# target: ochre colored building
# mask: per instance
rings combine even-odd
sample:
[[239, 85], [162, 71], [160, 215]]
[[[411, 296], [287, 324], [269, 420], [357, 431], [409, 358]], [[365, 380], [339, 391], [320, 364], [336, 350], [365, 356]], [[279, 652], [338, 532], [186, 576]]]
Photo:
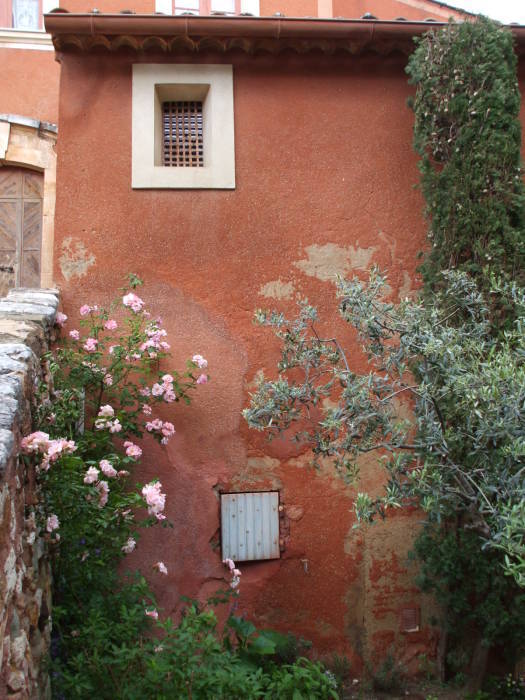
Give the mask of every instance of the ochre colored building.
[[[221, 547], [225, 546], [224, 514], [239, 514], [222, 494], [268, 493], [268, 517], [277, 519], [277, 530], [269, 529], [271, 557], [239, 564], [243, 574], [238, 610], [258, 623], [312, 639], [316, 654], [347, 654], [356, 673], [367, 659], [377, 662], [391, 652], [413, 672], [422, 653], [432, 658], [438, 642], [431, 603], [417, 590], [407, 556], [419, 518], [417, 513], [399, 512], [371, 529], [353, 530], [352, 501], [358, 489], [373, 493], [382, 487], [382, 474], [374, 459], [362, 461], [360, 483], [348, 488], [329, 467], [315, 472], [308, 452], [284, 440], [268, 444], [262, 436], [248, 430], [240, 415], [260, 370], [273, 375], [278, 357], [278, 343], [251, 322], [255, 307], [274, 307], [293, 315], [297, 297], [306, 297], [318, 307], [327, 333], [336, 321], [334, 275], [365, 277], [372, 263], [388, 270], [393, 301], [417, 288], [417, 254], [426, 242], [416, 158], [412, 149], [412, 115], [405, 103], [411, 92], [404, 70], [414, 37], [433, 27], [422, 19], [446, 20], [451, 8], [429, 0], [358, 2], [260, 2], [259, 13], [279, 17], [105, 14], [125, 9], [108, 0], [95, 13], [76, 0], [67, 0], [68, 13], [51, 13], [45, 20], [59, 63], [54, 63], [50, 40], [43, 34], [16, 35], [35, 46], [0, 48], [10, 66], [1, 100], [0, 138], [0, 229], [23, 232], [17, 249], [34, 261], [36, 246], [24, 248], [24, 230], [42, 214], [41, 283], [61, 287], [65, 312], [74, 320], [80, 304], [109, 302], [129, 270], [145, 279], [144, 297], [151, 311], [162, 316], [178, 366], [196, 352], [208, 358], [211, 381], [200, 388], [191, 406], [162, 416], [174, 421], [178, 435], [166, 448], [146, 441], [140, 480], [160, 477], [167, 495], [167, 514], [175, 528], [146, 532], [130, 564], [146, 565], [162, 559], [170, 572], [156, 592], [164, 616], [178, 613], [181, 595], [204, 599], [216, 590], [224, 576]], [[186, 149], [162, 142], [162, 118], [174, 120], [181, 110], [192, 125], [198, 146]], [[355, 369], [366, 368], [354, 336], [341, 336]], [[212, 11], [212, 5], [187, 3], [168, 6], [168, 12]], [[349, 8], [360, 16], [366, 11], [385, 19], [334, 19]], [[9, 88], [26, 74], [29, 88], [22, 94]], [[5, 212], [27, 212], [32, 204], [33, 219], [9, 218]], [[519, 53], [525, 44], [524, 28], [514, 28]], [[47, 88], [36, 77], [43, 66], [49, 67]], [[144, 0], [135, 10], [153, 12]], [[251, 496], [239, 496], [248, 509]]]
[[[4, 169], [0, 187], [0, 296], [13, 286], [51, 285], [56, 161], [53, 144], [56, 139], [58, 119], [59, 64], [56, 60], [50, 36], [43, 31], [43, 14], [56, 10], [57, 0], [0, 0], [0, 165], [8, 166], [9, 170]], [[408, 19], [447, 19], [449, 15], [458, 18], [463, 14], [433, 0], [375, 0], [365, 8], [361, 0], [300, 0], [160, 0], [136, 0], [128, 11], [123, 0], [102, 0], [96, 3], [85, 0], [63, 0], [60, 10], [75, 13], [120, 13], [124, 12], [199, 15], [221, 14], [232, 17], [236, 15], [267, 16], [274, 14], [331, 18], [337, 16], [360, 17], [367, 12], [389, 19], [402, 15]], [[25, 185], [23, 167], [38, 171], [40, 175], [30, 181], [38, 181], [38, 187]], [[31, 208], [31, 217], [23, 214]]]
[[[145, 533], [131, 563], [166, 562], [169, 574], [156, 591], [165, 615], [177, 614], [181, 594], [203, 599], [215, 591], [224, 575], [221, 547], [238, 548], [220, 520], [249, 509], [250, 496], [237, 496], [237, 505], [223, 502], [223, 494], [279, 493], [276, 517], [273, 558], [240, 563], [243, 571], [239, 610], [261, 625], [287, 630], [313, 641], [316, 654], [346, 654], [357, 671], [366, 660], [378, 661], [390, 652], [414, 672], [419, 654], [434, 655], [438, 638], [430, 620], [434, 611], [415, 586], [407, 555], [420, 516], [402, 510], [371, 529], [353, 529], [352, 501], [358, 489], [373, 493], [381, 488], [383, 475], [374, 459], [362, 461], [360, 483], [350, 488], [328, 467], [318, 472], [311, 468], [311, 454], [283, 439], [268, 445], [263, 436], [249, 431], [240, 416], [258, 372], [275, 373], [279, 345], [251, 322], [255, 307], [272, 307], [294, 314], [296, 297], [306, 297], [321, 310], [321, 331], [331, 332], [335, 319], [335, 274], [365, 276], [372, 263], [388, 270], [392, 300], [411, 294], [417, 285], [417, 253], [424, 247], [425, 233], [416, 159], [412, 149], [412, 115], [405, 103], [411, 91], [404, 71], [413, 36], [428, 30], [428, 23], [274, 18], [53, 14], [45, 18], [61, 63], [57, 187], [53, 279], [63, 292], [64, 311], [74, 319], [81, 304], [110, 301], [126, 272], [133, 271], [145, 280], [144, 298], [153, 312], [161, 315], [178, 362], [198, 352], [209, 359], [212, 381], [201, 388], [191, 406], [174, 412], [177, 436], [166, 448], [146, 441], [140, 479], [160, 478], [168, 496], [167, 513], [175, 529]], [[165, 141], [162, 124], [184, 110], [195, 139], [185, 152], [183, 131]], [[353, 335], [342, 336], [354, 368], [363, 370], [366, 364]], [[521, 51], [524, 29], [515, 29]]]

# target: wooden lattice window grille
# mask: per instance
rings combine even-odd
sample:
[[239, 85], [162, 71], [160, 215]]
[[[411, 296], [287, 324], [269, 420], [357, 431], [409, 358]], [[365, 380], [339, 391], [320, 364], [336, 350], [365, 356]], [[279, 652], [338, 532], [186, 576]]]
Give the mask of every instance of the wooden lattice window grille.
[[203, 101], [170, 101], [162, 104], [163, 117], [163, 166], [180, 167], [204, 167], [203, 130]]

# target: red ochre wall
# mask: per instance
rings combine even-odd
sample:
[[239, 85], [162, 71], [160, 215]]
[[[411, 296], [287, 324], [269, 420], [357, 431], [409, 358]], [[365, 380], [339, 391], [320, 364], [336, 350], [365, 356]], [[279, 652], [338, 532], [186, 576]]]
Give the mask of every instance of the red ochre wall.
[[56, 124], [58, 120], [58, 101], [60, 66], [55, 60], [55, 51], [30, 50], [7, 48], [0, 48], [0, 113], [15, 114]]
[[[390, 20], [402, 17], [408, 20], [423, 20], [430, 18], [446, 22], [450, 16], [460, 18], [463, 13], [422, 0], [409, 0], [409, 4], [398, 0], [332, 0], [332, 16], [354, 19], [360, 18], [366, 13], [370, 13], [381, 20]], [[309, 16], [317, 17], [319, 4], [317, 0], [260, 0], [260, 16], [267, 16], [279, 12], [289, 17]]]
[[[321, 333], [334, 333], [335, 286], [328, 278], [334, 271], [362, 276], [373, 262], [388, 270], [394, 299], [413, 290], [417, 253], [424, 244], [423, 202], [414, 186], [419, 177], [412, 148], [412, 116], [405, 103], [409, 93], [402, 58], [327, 56], [316, 53], [300, 56], [201, 55], [194, 61], [234, 63], [236, 190], [131, 190], [131, 63], [143, 60], [165, 62], [165, 55], [62, 55], [54, 277], [63, 292], [64, 311], [74, 320], [81, 303], [109, 302], [129, 270], [139, 274], [147, 283], [141, 292], [153, 314], [162, 315], [178, 368], [195, 352], [209, 359], [210, 384], [200, 387], [191, 406], [164, 412], [176, 425], [177, 435], [166, 449], [146, 440], [140, 481], [159, 476], [167, 494], [167, 513], [175, 528], [145, 532], [129, 563], [148, 567], [160, 559], [167, 564], [169, 576], [152, 578], [164, 615], [176, 613], [181, 595], [204, 598], [216, 590], [225, 573], [218, 548], [219, 514], [218, 491], [279, 489], [284, 506], [285, 549], [279, 561], [244, 564], [238, 611], [263, 624], [311, 638], [319, 655], [333, 651], [348, 654], [357, 670], [363, 654], [376, 661], [392, 647], [407, 664], [424, 650], [431, 655], [435, 638], [429, 626], [430, 610], [416, 590], [406, 555], [419, 518], [401, 512], [368, 531], [353, 531], [352, 499], [356, 492], [328, 470], [318, 473], [309, 466], [309, 454], [284, 440], [267, 444], [261, 435], [248, 429], [240, 416], [259, 368], [273, 376], [279, 347], [270, 334], [252, 325], [253, 310], [261, 305], [295, 313], [294, 295], [307, 296], [321, 311]], [[409, 635], [399, 632], [400, 609], [422, 604], [423, 631]], [[364, 463], [359, 490], [378, 491], [383, 476], [372, 460]], [[336, 333], [347, 345], [350, 362], [358, 370], [366, 367], [353, 335], [338, 325]]]
[[333, 0], [333, 17], [362, 17], [365, 13], [369, 13], [381, 20], [390, 20], [402, 17], [408, 20], [423, 20], [430, 18], [446, 22], [450, 16], [461, 18], [462, 13], [431, 3], [413, 1], [409, 4], [396, 0]]

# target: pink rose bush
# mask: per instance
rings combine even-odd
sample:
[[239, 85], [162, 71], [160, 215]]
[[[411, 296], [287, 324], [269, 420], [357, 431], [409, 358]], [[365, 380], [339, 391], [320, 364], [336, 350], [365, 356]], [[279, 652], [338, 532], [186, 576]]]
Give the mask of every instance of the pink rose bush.
[[[99, 304], [83, 303], [78, 310], [77, 328], [67, 329], [68, 316], [60, 311], [56, 317], [57, 326], [64, 327], [65, 338], [54, 354], [54, 386], [41, 410], [42, 423], [53, 428], [53, 435], [38, 429], [23, 439], [21, 445], [23, 454], [34, 460], [37, 471], [48, 485], [56, 483], [58, 496], [61, 469], [68, 469], [67, 480], [62, 479], [62, 486], [77, 483], [76, 498], [84, 490], [85, 503], [101, 512], [97, 517], [100, 522], [125, 523], [118, 551], [125, 555], [134, 550], [137, 540], [131, 530], [135, 509], [144, 507], [155, 523], [165, 521], [166, 496], [159, 481], [151, 481], [135, 492], [125, 488], [126, 480], [143, 455], [144, 448], [135, 440], [148, 434], [164, 446], [177, 434], [174, 422], [159, 414], [181, 401], [188, 401], [190, 392], [208, 381], [208, 376], [198, 371], [207, 368], [209, 362], [200, 354], [192, 355], [183, 374], [164, 367], [169, 357], [170, 345], [161, 318], [147, 310], [145, 301], [135, 292], [140, 280], [130, 275], [132, 286], [107, 308]], [[48, 505], [55, 509], [44, 524], [47, 533], [58, 529], [59, 520], [68, 527], [68, 515], [53, 502]], [[90, 561], [94, 556], [83, 549], [81, 555], [82, 562]], [[162, 574], [168, 573], [164, 563], [159, 561], [154, 567]], [[73, 440], [62, 435], [75, 435]]]
[[[58, 643], [57, 672], [51, 675], [53, 697], [77, 697], [87, 687], [86, 697], [186, 697], [193, 681], [186, 669], [187, 648], [194, 647], [191, 675], [209, 665], [221, 683], [228, 682], [228, 662], [238, 674], [235, 653], [224, 645], [213, 610], [189, 605], [180, 623], [161, 622], [161, 614], [146, 577], [137, 572], [131, 577], [121, 575], [125, 565], [133, 565], [143, 527], [168, 527], [169, 496], [158, 479], [140, 479], [141, 460], [147, 461], [153, 440], [164, 446], [177, 438], [178, 412], [196, 390], [207, 392], [207, 359], [201, 354], [194, 354], [179, 373], [171, 367], [169, 339], [161, 318], [147, 310], [147, 303], [136, 292], [139, 281], [131, 274], [130, 284], [109, 307], [83, 302], [70, 329], [65, 314], [57, 317], [57, 326], [64, 327], [61, 345], [44, 358], [48, 382], [40, 388], [41, 402], [36, 415], [36, 430], [22, 440], [21, 451], [29, 474], [33, 470], [41, 500], [33, 514], [35, 527], [49, 544], [53, 571], [54, 629]], [[169, 572], [156, 547], [173, 537], [167, 528], [164, 536], [150, 537], [146, 570], [154, 585], [158, 585]], [[232, 560], [224, 561], [228, 569], [228, 595], [237, 596], [241, 573]], [[218, 696], [235, 697], [242, 686], [236, 682]], [[208, 653], [214, 654], [213, 664], [205, 660]], [[217, 684], [213, 681], [205, 686], [215, 691]], [[172, 552], [180, 544], [172, 539]], [[180, 676], [181, 686], [172, 685]], [[253, 681], [260, 684], [260, 674]], [[156, 626], [154, 634], [147, 628]]]

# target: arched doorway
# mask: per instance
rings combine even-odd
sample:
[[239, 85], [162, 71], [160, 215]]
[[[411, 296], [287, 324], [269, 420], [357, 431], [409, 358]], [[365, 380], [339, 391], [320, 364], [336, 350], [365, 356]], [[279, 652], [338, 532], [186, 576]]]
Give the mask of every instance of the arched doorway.
[[42, 208], [44, 181], [43, 173], [12, 166], [2, 166], [0, 170], [0, 296], [4, 296], [11, 287], [40, 287], [42, 232]]

